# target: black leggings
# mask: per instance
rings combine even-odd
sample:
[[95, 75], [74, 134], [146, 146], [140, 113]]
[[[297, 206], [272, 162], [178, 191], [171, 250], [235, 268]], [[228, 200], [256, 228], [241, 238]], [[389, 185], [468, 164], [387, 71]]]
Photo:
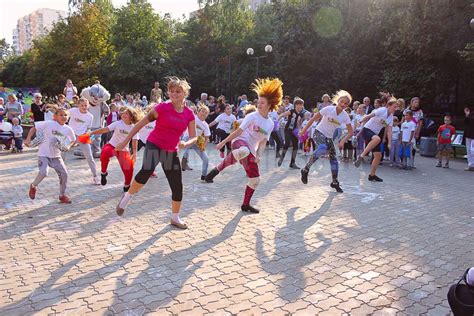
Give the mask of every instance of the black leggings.
[[298, 149], [298, 139], [294, 134], [292, 130], [286, 129], [285, 130], [285, 143], [283, 147], [282, 158], [281, 157], [282, 161], [291, 143], [292, 147], [292, 151], [291, 162], [292, 165], [294, 163], [297, 155]]
[[[227, 133], [223, 130], [218, 128], [217, 130], [216, 128], [216, 132], [217, 136], [221, 139], [219, 140], [222, 141], [230, 135], [231, 134]], [[225, 146], [220, 149], [221, 152], [224, 152], [225, 150], [225, 148], [227, 148], [227, 152], [228, 154], [231, 150], [231, 142], [227, 142]]]
[[279, 135], [276, 130], [271, 132], [271, 137], [275, 142], [276, 144], [276, 148], [278, 154], [282, 146], [282, 140], [281, 140]]
[[165, 174], [172, 192], [172, 201], [181, 202], [183, 193], [182, 174], [180, 162], [177, 152], [169, 152], [159, 148], [151, 142], [147, 142], [145, 146], [145, 151], [143, 157], [143, 162], [141, 170], [135, 175], [135, 181], [144, 185], [148, 180], [158, 164], [162, 163], [162, 168]]

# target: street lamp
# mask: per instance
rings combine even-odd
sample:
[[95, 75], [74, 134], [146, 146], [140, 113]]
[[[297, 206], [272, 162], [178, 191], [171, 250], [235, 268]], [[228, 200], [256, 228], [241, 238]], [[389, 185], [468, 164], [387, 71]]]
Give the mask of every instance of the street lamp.
[[249, 57], [252, 58], [256, 59], [257, 63], [256, 68], [256, 78], [258, 78], [259, 74], [259, 61], [261, 58], [265, 58], [269, 55], [268, 54], [272, 53], [273, 49], [274, 48], [270, 45], [266, 45], [264, 49], [265, 53], [265, 55], [257, 56], [253, 56], [254, 54], [255, 53], [253, 48], [248, 48], [246, 52]]
[[[166, 62], [164, 58], [160, 57], [162, 58], [152, 58], [151, 63], [152, 61], [152, 65], [156, 65], [157, 64], [162, 65]], [[158, 72], [156, 69], [155, 74], [156, 80], [159, 80], [158, 76]]]

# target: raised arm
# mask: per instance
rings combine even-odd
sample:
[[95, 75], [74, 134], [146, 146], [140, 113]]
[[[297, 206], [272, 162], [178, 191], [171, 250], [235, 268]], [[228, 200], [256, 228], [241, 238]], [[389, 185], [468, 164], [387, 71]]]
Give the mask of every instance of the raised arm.
[[117, 145], [115, 148], [116, 151], [120, 151], [123, 150], [132, 139], [138, 132], [142, 128], [149, 123], [156, 120], [158, 117], [158, 113], [153, 109], [141, 120], [136, 124], [135, 125], [130, 132], [125, 140]]
[[308, 122], [304, 128], [300, 131], [300, 134], [303, 135], [312, 125], [315, 121], [319, 121], [321, 119], [322, 115], [321, 116], [320, 112], [319, 112], [314, 115], [313, 116]]
[[243, 130], [239, 127], [238, 129], [233, 132], [226, 138], [219, 143], [216, 147], [217, 150], [220, 150], [227, 142], [231, 141], [240, 136], [243, 132]]
[[278, 116], [278, 120], [282, 119], [281, 118], [289, 116], [291, 113], [291, 111], [287, 111], [282, 113]]
[[375, 113], [373, 112], [369, 114], [365, 116], [364, 116], [360, 122], [360, 124], [364, 124], [365, 123], [373, 117], [375, 116]]

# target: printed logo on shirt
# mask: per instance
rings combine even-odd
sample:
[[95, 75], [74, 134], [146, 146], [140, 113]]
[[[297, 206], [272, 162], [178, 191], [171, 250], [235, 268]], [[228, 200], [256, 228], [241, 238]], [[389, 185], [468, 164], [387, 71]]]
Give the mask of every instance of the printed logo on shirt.
[[146, 129], [150, 129], [152, 130], [155, 128], [153, 126], [147, 125], [145, 127]]
[[82, 123], [86, 123], [86, 122], [78, 118], [73, 119], [76, 121], [74, 122]]
[[338, 125], [338, 126], [342, 124], [335, 118], [330, 118], [329, 116], [328, 121], [328, 122], [334, 124], [334, 125]]
[[387, 120], [381, 119], [380, 122], [381, 125], [385, 127], [389, 126], [387, 125], [389, 124], [385, 121]]
[[65, 135], [58, 131], [54, 130], [51, 131], [52, 135], [56, 136], [65, 137]]
[[128, 135], [129, 133], [129, 132], [123, 129], [120, 129], [119, 131], [120, 133]]
[[451, 139], [451, 131], [448, 129], [444, 129], [441, 133], [441, 138], [447, 140]]
[[264, 129], [257, 125], [254, 125], [252, 129], [255, 132], [260, 133], [266, 135], [268, 135], [268, 132], [264, 130]]

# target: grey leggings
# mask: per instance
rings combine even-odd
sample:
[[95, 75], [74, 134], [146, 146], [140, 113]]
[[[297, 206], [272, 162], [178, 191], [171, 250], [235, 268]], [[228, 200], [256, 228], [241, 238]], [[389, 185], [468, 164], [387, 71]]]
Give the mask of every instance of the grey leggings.
[[97, 176], [96, 165], [92, 153], [91, 144], [86, 144], [80, 143], [79, 145], [79, 149], [81, 150], [83, 154], [86, 159], [92, 173], [93, 177], [95, 177]]
[[60, 196], [65, 194], [67, 182], [68, 174], [66, 167], [62, 158], [61, 157], [57, 158], [38, 157], [38, 162], [39, 172], [32, 184], [36, 187], [43, 179], [47, 176], [49, 167], [53, 168], [56, 172], [58, 174], [60, 186]]

